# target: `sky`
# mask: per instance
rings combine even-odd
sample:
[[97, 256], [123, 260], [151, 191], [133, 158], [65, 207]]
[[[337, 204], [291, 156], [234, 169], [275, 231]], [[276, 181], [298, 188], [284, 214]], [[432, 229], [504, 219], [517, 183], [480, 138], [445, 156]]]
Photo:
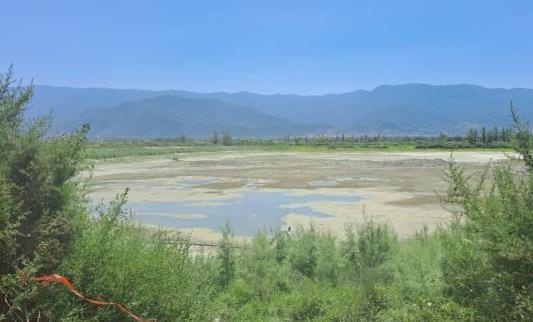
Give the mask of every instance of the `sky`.
[[347, 92], [358, 89], [370, 89], [383, 84], [423, 83], [438, 84], [476, 84], [488, 87], [533, 87], [533, 1], [462, 0], [434, 1], [430, 0], [304, 1], [290, 0], [236, 1], [90, 0], [1, 0], [0, 11], [0, 69], [5, 69], [12, 63], [19, 78], [39, 84], [80, 87], [138, 88], [155, 90], [176, 89], [205, 92], [221, 91], [236, 92], [315, 94]]

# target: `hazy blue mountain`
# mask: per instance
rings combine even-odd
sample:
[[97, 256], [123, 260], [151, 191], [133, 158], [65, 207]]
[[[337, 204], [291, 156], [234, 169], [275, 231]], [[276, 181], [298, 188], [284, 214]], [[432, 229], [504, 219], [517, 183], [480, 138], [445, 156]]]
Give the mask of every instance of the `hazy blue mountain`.
[[133, 100], [158, 96], [162, 95], [161, 93], [145, 90], [116, 89], [100, 88], [76, 88], [39, 85], [34, 87], [34, 96], [32, 101], [28, 108], [27, 113], [32, 116], [46, 114], [52, 111], [54, 115], [72, 114], [76, 114], [86, 109], [105, 106], [110, 106]]
[[533, 120], [533, 89], [490, 89], [473, 85], [459, 85], [437, 86], [421, 84], [407, 84], [394, 86], [384, 85], [370, 91], [361, 90], [347, 93], [316, 96], [278, 95], [261, 95], [246, 93], [224, 94], [226, 93], [209, 94], [219, 99], [245, 106], [252, 106], [257, 110], [294, 121], [307, 123], [320, 121], [333, 125], [342, 130], [362, 132], [425, 133], [437, 133], [441, 131], [461, 133], [471, 126], [484, 126], [505, 125], [509, 122], [508, 100], [513, 99], [524, 119]]
[[275, 136], [297, 127], [288, 121], [258, 112], [252, 109], [213, 99], [193, 99], [170, 95], [164, 95], [125, 102], [113, 106], [87, 109], [81, 111], [75, 116], [57, 116], [55, 129], [63, 131], [73, 128], [84, 122], [91, 122], [91, 137], [135, 137], [139, 138], [156, 137], [175, 137], [183, 135], [190, 137], [207, 137], [212, 135], [215, 130], [220, 133], [227, 129], [231, 130], [232, 134], [239, 137], [260, 136]]
[[[434, 134], [444, 131], [451, 133], [462, 133], [471, 126], [508, 125], [508, 102], [512, 98], [524, 119], [533, 121], [533, 89], [494, 89], [473, 85], [450, 85], [440, 86], [421, 84], [381, 85], [371, 91], [361, 90], [345, 93], [314, 96], [294, 95], [264, 95], [246, 92], [230, 93], [198, 93], [183, 91], [161, 91], [91, 88], [85, 89], [36, 85], [34, 99], [29, 111], [30, 115], [42, 114], [52, 109], [58, 121], [55, 129], [64, 130], [65, 126], [75, 124], [84, 118], [93, 122], [93, 134], [108, 136], [169, 136], [179, 132], [197, 136], [202, 136], [213, 128], [232, 130], [236, 135], [257, 136], [275, 136], [287, 133], [298, 135], [305, 133], [338, 132], [408, 134]], [[143, 126], [135, 126], [136, 121], [150, 116], [150, 123], [145, 122]], [[175, 104], [168, 103], [169, 96], [177, 97]], [[196, 117], [209, 118], [213, 120], [200, 120]]]

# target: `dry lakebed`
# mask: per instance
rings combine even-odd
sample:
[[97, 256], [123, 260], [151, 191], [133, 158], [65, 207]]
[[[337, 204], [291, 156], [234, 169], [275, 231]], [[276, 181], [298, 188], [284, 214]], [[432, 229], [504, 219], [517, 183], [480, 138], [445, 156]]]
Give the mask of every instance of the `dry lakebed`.
[[[388, 222], [403, 239], [426, 226], [433, 229], [451, 216], [438, 198], [445, 193], [447, 186], [443, 173], [451, 152], [441, 151], [419, 152], [355, 152], [351, 153], [226, 151], [228, 152], [202, 152], [131, 158], [95, 162], [90, 195], [94, 203], [109, 200], [129, 187], [128, 210], [131, 219], [147, 225], [184, 231], [199, 240], [217, 240], [221, 228], [227, 220], [237, 236], [250, 236], [262, 229], [270, 230], [304, 227], [312, 223], [317, 228], [340, 236], [347, 225], [355, 225], [369, 219]], [[498, 162], [506, 158], [505, 153], [466, 151], [453, 153], [455, 160], [462, 163], [470, 172], [482, 171], [490, 161]]]

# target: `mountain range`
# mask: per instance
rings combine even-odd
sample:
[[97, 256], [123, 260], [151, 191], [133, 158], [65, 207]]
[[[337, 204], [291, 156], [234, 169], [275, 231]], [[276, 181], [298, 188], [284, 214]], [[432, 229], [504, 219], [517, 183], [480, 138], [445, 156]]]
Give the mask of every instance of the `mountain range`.
[[97, 88], [77, 88], [34, 85], [34, 97], [27, 111], [29, 118], [52, 112], [54, 119], [52, 133], [69, 131], [85, 122], [91, 123], [91, 137], [139, 138], [188, 136], [193, 137], [209, 137], [216, 131], [230, 130], [236, 137], [275, 137], [285, 135], [304, 135], [348, 133], [358, 134], [415, 135], [431, 135], [440, 133], [461, 134], [471, 127], [506, 126], [509, 122], [509, 100], [513, 100], [522, 118], [528, 121], [533, 119], [533, 90], [521, 88], [507, 89], [482, 87], [475, 85], [443, 85], [407, 84], [403, 85], [384, 85], [371, 90], [359, 90], [345, 93], [321, 95], [290, 95], [282, 94], [266, 95], [247, 92], [228, 93], [224, 92], [202, 93], [175, 90], [161, 91]]

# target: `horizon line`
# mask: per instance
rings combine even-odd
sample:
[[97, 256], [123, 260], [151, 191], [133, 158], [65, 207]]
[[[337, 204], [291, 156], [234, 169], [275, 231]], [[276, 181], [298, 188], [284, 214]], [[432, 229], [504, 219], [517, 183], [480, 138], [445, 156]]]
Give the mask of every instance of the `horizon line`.
[[171, 91], [192, 93], [197, 94], [226, 94], [230, 95], [243, 94], [248, 94], [266, 96], [302, 96], [313, 97], [333, 95], [340, 95], [353, 93], [362, 91], [365, 92], [372, 92], [381, 87], [393, 87], [421, 85], [422, 86], [441, 87], [464, 86], [479, 87], [491, 90], [533, 90], [533, 88], [523, 87], [491, 87], [470, 83], [458, 83], [438, 84], [414, 82], [406, 82], [408, 83], [386, 84], [378, 85], [371, 89], [358, 88], [350, 91], [338, 92], [333, 92], [318, 94], [285, 93], [276, 92], [274, 93], [263, 93], [245, 90], [237, 91], [197, 91], [182, 89], [158, 89], [110, 87], [94, 86], [85, 86], [81, 87], [61, 85], [39, 84], [33, 84], [34, 88], [39, 86], [46, 87], [65, 88], [83, 90], [113, 90], [136, 91], [165, 92]]

